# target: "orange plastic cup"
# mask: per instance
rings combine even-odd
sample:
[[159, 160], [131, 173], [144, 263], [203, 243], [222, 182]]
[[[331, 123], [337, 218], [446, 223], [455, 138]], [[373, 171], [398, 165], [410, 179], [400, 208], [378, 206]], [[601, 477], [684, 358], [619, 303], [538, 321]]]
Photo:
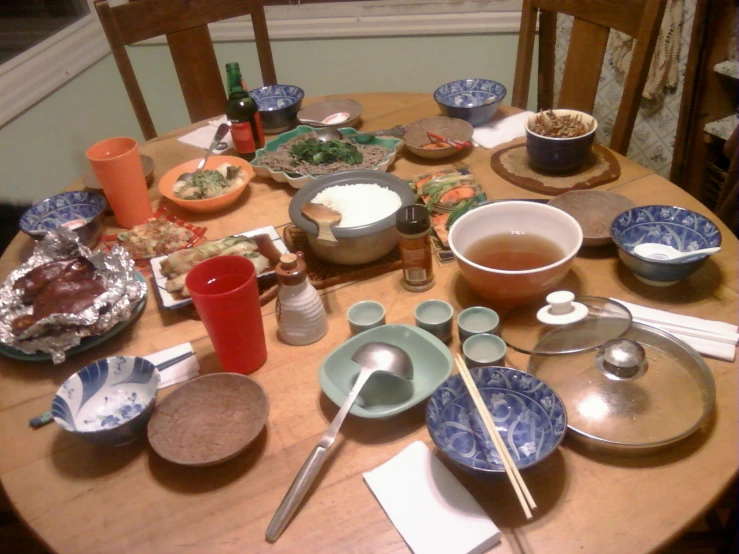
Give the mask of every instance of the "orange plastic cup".
[[130, 228], [145, 221], [153, 214], [137, 143], [134, 139], [125, 137], [117, 137], [104, 140], [95, 144], [88, 149], [86, 154], [94, 172], [98, 179], [119, 225], [125, 228]]

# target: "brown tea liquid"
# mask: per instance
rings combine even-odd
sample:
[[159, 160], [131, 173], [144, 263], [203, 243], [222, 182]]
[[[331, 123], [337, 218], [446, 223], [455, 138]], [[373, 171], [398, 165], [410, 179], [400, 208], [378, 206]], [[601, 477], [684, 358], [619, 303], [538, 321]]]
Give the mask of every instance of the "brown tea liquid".
[[465, 252], [465, 257], [472, 262], [492, 269], [512, 271], [524, 271], [547, 266], [561, 260], [564, 256], [562, 249], [552, 241], [544, 237], [538, 235], [522, 233], [505, 233], [483, 238], [472, 244]]

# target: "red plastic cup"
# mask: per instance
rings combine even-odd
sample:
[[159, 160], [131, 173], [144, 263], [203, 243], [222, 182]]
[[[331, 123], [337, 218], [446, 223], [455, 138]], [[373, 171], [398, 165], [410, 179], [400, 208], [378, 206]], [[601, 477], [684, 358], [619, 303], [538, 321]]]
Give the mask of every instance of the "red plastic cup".
[[258, 291], [256, 271], [252, 262], [240, 256], [222, 256], [209, 259], [200, 263], [187, 274], [185, 285], [189, 292], [199, 315], [211, 339], [224, 371], [245, 374], [252, 373], [261, 367], [267, 359], [267, 352]]

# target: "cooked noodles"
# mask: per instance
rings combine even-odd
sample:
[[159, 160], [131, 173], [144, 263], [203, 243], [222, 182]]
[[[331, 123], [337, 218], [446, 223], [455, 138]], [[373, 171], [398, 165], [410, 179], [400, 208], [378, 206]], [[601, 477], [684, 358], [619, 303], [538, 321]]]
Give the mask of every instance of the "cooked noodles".
[[352, 164], [338, 161], [326, 164], [312, 164], [305, 161], [300, 161], [291, 153], [294, 146], [310, 138], [316, 138], [315, 133], [306, 133], [290, 140], [281, 145], [273, 152], [263, 152], [254, 164], [268, 167], [274, 171], [282, 171], [288, 173], [295, 173], [303, 175], [323, 175], [330, 174], [340, 171], [354, 169], [373, 169], [388, 156], [390, 150], [386, 147], [375, 145], [365, 145], [353, 143], [363, 156], [362, 163]]

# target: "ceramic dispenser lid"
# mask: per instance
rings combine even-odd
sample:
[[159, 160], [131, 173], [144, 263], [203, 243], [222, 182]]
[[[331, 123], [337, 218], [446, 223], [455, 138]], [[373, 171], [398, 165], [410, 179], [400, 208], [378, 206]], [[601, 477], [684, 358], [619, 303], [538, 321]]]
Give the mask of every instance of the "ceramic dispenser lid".
[[604, 298], [592, 296], [575, 297], [570, 291], [556, 291], [546, 297], [547, 305], [529, 305], [512, 311], [501, 323], [501, 336], [509, 346], [524, 353], [553, 355], [575, 353], [599, 347], [608, 341], [622, 336], [632, 326], [632, 318], [629, 310], [620, 303]]

